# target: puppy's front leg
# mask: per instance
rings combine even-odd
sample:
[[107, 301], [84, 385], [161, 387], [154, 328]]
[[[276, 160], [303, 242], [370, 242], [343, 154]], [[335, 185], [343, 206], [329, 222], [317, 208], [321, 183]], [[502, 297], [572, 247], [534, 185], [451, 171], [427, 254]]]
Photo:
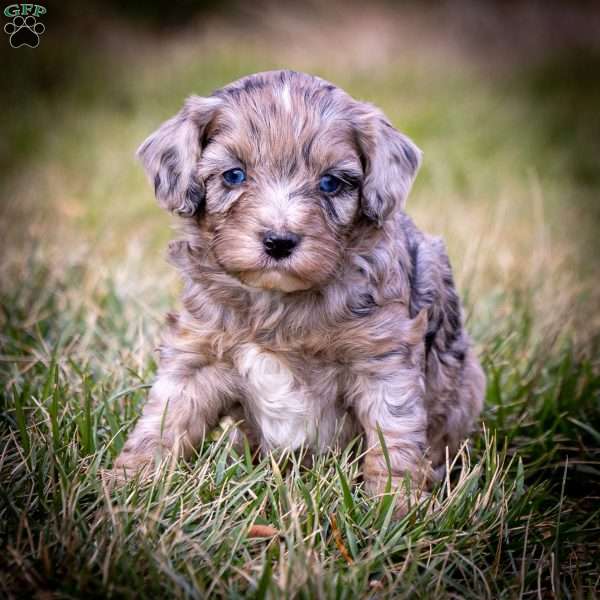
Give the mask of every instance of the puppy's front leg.
[[[353, 404], [355, 413], [364, 430], [367, 448], [363, 468], [363, 476], [367, 490], [374, 496], [384, 494], [389, 477], [391, 477], [391, 493], [400, 488], [396, 513], [400, 516], [407, 511], [409, 498], [415, 500], [420, 497], [431, 479], [431, 468], [424, 455], [427, 445], [427, 416], [424, 405], [424, 390], [419, 374], [413, 369], [400, 369], [393, 374], [388, 372], [383, 375], [357, 375], [354, 384], [355, 396]], [[381, 445], [382, 436], [389, 459], [389, 471], [384, 451]], [[404, 487], [408, 475], [410, 490]]]
[[148, 469], [166, 453], [172, 453], [178, 456], [189, 454], [207, 432], [217, 424], [220, 417], [234, 395], [235, 382], [229, 367], [214, 364], [191, 370], [180, 371], [172, 368], [160, 373], [150, 392], [148, 401], [139, 420], [114, 464], [113, 473], [117, 478], [122, 479], [142, 469]]

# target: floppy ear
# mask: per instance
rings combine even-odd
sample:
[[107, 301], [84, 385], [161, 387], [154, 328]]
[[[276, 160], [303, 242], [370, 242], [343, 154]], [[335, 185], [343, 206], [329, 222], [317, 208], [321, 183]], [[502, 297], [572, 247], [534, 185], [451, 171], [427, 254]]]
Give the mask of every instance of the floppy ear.
[[394, 211], [404, 208], [405, 202], [421, 162], [421, 151], [409, 138], [394, 128], [379, 109], [367, 104], [361, 104], [358, 119], [357, 137], [363, 159], [365, 174], [362, 190], [362, 212], [379, 227], [388, 215]]
[[220, 103], [220, 99], [212, 97], [206, 98], [192, 96], [187, 100], [179, 113], [161, 125], [161, 127], [147, 138], [137, 151], [137, 155], [154, 187], [156, 197], [160, 206], [176, 214], [183, 216], [190, 216], [200, 213], [204, 205], [204, 185], [196, 173], [201, 151], [202, 138]]

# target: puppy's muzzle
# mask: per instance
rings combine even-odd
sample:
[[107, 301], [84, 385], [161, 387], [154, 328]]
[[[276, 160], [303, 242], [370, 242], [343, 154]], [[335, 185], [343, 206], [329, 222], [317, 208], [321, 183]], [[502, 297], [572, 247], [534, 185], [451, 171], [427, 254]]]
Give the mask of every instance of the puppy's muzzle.
[[290, 232], [282, 233], [277, 233], [270, 231], [265, 234], [263, 238], [263, 244], [265, 253], [276, 260], [280, 260], [289, 257], [300, 241], [300, 237], [296, 234]]

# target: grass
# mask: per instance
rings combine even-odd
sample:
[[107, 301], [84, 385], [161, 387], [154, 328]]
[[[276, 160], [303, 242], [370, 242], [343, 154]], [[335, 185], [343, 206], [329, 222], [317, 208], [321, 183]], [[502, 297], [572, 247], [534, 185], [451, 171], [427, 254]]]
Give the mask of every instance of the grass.
[[[14, 70], [12, 94], [0, 160], [4, 173], [1, 213], [0, 338], [0, 590], [7, 597], [250, 597], [595, 598], [600, 593], [600, 398], [597, 200], [600, 182], [593, 158], [600, 134], [596, 113], [600, 89], [591, 74], [599, 63], [592, 55], [560, 56], [531, 67], [491, 68], [447, 47], [437, 54], [425, 41], [386, 55], [385, 26], [374, 48], [376, 64], [353, 63], [352, 45], [335, 30], [310, 39], [310, 16], [301, 17], [288, 32], [290, 43], [264, 40], [263, 32], [218, 29], [218, 34], [130, 32], [135, 41], [117, 46], [97, 44], [76, 54], [73, 38], [7, 67]], [[192, 91], [204, 93], [244, 73], [283, 65], [321, 73], [360, 97], [376, 102], [425, 149], [425, 163], [408, 205], [421, 227], [444, 236], [448, 244], [472, 332], [488, 376], [486, 405], [478, 433], [452, 464], [429, 504], [416, 507], [400, 522], [391, 519], [389, 498], [369, 500], [360, 485], [360, 448], [356, 444], [341, 455], [320, 456], [312, 468], [301, 466], [298, 455], [268, 456], [257, 462], [233, 451], [222, 428], [206, 441], [192, 460], [163, 465], [155, 479], [111, 491], [104, 486], [99, 472], [111, 464], [142, 405], [156, 368], [153, 353], [164, 311], [176, 304], [177, 278], [160, 257], [170, 230], [132, 156], [136, 145]], [[318, 43], [330, 33], [331, 60], [324, 64]], [[256, 524], [270, 527], [268, 537], [253, 537]], [[305, 39], [312, 50], [298, 54], [298, 39]]]

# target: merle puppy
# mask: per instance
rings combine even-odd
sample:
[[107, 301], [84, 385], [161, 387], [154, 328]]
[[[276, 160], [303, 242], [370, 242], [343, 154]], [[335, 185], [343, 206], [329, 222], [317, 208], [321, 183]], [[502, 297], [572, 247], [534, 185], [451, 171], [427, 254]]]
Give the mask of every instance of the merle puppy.
[[297, 72], [279, 71], [255, 74], [228, 85], [207, 97], [190, 96], [180, 112], [144, 141], [138, 152], [161, 206], [180, 217], [182, 238], [170, 244], [170, 258], [183, 277], [182, 311], [168, 316], [160, 353], [160, 370], [141, 415], [112, 471], [120, 477], [151, 467], [164, 453], [188, 454], [222, 417], [232, 415], [251, 444], [263, 450], [308, 448], [317, 453], [362, 433], [365, 442], [364, 481], [371, 494], [383, 493], [389, 474], [380, 441], [382, 435], [390, 458], [393, 485], [398, 488], [406, 476], [412, 483], [411, 491], [399, 494], [399, 513], [406, 508], [408, 498], [426, 489], [448, 452], [451, 457], [472, 427], [482, 407], [485, 378], [462, 324], [460, 307], [443, 241], [421, 233], [404, 211], [405, 201], [420, 163], [421, 151], [372, 105], [354, 100], [346, 92], [319, 78]]

